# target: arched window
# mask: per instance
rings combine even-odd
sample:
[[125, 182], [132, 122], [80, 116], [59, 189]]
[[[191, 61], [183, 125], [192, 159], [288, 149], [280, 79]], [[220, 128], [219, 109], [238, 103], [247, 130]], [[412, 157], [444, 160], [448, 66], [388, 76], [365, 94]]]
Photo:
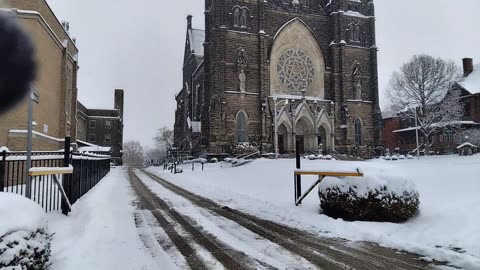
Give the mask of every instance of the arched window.
[[358, 146], [362, 145], [362, 123], [360, 119], [358, 118], [356, 118], [354, 123], [355, 131], [355, 144]]
[[348, 38], [350, 41], [354, 41], [354, 37], [355, 27], [353, 24], [349, 26], [348, 31]]
[[237, 6], [234, 10], [233, 17], [233, 22], [234, 26], [239, 26], [240, 16], [240, 10]]
[[359, 41], [360, 37], [360, 27], [359, 25], [355, 25], [354, 30], [355, 28], [354, 33], [354, 39], [355, 41]]
[[243, 8], [241, 12], [240, 19], [240, 26], [246, 28], [247, 26], [247, 12], [248, 12], [246, 8]]
[[247, 134], [247, 119], [246, 114], [242, 111], [241, 111], [237, 113], [236, 120], [236, 141], [240, 143], [243, 143], [248, 141]]

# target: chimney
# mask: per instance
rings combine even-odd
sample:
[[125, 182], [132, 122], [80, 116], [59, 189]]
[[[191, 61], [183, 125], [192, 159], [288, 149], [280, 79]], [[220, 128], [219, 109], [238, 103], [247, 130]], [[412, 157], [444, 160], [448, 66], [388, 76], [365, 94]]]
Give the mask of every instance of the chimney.
[[473, 59], [471, 58], [464, 58], [463, 61], [464, 76], [466, 77], [473, 72]]
[[123, 119], [124, 105], [124, 90], [122, 89], [115, 89], [115, 96], [114, 103], [115, 109], [119, 111], [119, 112]]
[[192, 29], [192, 17], [193, 17], [192, 15], [188, 15], [187, 18], [187, 29]]

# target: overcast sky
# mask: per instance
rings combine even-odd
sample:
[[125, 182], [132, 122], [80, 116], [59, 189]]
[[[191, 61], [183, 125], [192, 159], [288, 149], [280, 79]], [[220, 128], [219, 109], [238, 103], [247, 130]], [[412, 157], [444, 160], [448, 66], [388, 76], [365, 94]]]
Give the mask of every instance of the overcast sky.
[[[76, 38], [79, 49], [79, 100], [90, 108], [113, 108], [113, 96], [115, 88], [122, 88], [126, 90], [125, 111], [125, 140], [139, 140], [143, 145], [151, 146], [157, 129], [163, 126], [173, 127], [175, 103], [174, 96], [181, 88], [182, 65], [186, 23], [186, 16], [191, 13], [194, 17], [193, 22], [195, 28], [204, 28], [203, 12], [204, 0], [70, 0], [47, 0], [60, 20], [70, 21], [70, 34]], [[478, 20], [479, 0], [376, 0], [377, 34], [377, 45], [379, 49], [379, 84], [382, 105], [387, 103], [383, 96], [391, 74], [414, 54], [424, 53], [453, 60], [460, 66], [462, 57], [473, 57], [475, 63], [480, 63]]]

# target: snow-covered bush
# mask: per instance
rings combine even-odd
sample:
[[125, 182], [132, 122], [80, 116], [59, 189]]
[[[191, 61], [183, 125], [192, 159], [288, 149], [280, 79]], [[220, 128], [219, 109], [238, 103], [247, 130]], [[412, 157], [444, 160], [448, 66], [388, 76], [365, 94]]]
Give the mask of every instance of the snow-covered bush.
[[414, 156], [410, 154], [408, 156], [407, 154], [407, 159], [410, 159], [408, 160], [414, 159]]
[[26, 270], [47, 269], [49, 264], [51, 235], [48, 234], [45, 228], [44, 215], [43, 209], [37, 204], [21, 196], [14, 194], [0, 193], [0, 269], [17, 269]]
[[253, 154], [259, 152], [259, 148], [254, 144], [246, 143], [238, 143], [233, 146], [233, 154], [238, 155], [244, 155]]
[[177, 174], [178, 173], [183, 173], [183, 168], [179, 166], [178, 165], [175, 169], [175, 173]]
[[36, 232], [18, 231], [5, 235], [0, 238], [0, 269], [15, 269], [36, 270], [47, 269], [49, 265], [49, 259], [51, 251], [50, 246], [52, 237], [43, 229], [38, 229]]
[[405, 160], [407, 158], [403, 155], [401, 155], [397, 157], [401, 160]]
[[400, 158], [396, 155], [394, 155], [390, 158], [394, 161], [400, 160], [398, 159]]
[[9, 150], [6, 146], [2, 146], [1, 148], [0, 146], [0, 152], [5, 152], [3, 151], [9, 152]]
[[317, 156], [312, 154], [313, 155], [309, 155], [308, 158], [310, 160], [316, 160], [317, 158]]
[[218, 163], [218, 159], [217, 158], [213, 158], [209, 161], [212, 163]]
[[324, 214], [334, 218], [340, 218], [352, 221], [356, 220], [365, 221], [392, 222], [403, 222], [415, 215], [418, 210], [420, 202], [418, 193], [413, 183], [406, 179], [384, 175], [372, 175], [370, 176], [361, 178], [357, 177], [338, 178], [328, 177], [323, 180], [319, 188], [319, 196]]

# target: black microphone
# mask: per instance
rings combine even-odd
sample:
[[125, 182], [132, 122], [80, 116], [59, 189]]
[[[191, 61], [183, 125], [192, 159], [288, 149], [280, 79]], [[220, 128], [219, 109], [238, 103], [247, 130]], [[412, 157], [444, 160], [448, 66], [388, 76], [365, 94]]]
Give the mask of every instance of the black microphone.
[[0, 11], [0, 113], [3, 113], [18, 103], [29, 93], [36, 74], [36, 63], [34, 57], [35, 50], [31, 39], [18, 23], [11, 11]]

